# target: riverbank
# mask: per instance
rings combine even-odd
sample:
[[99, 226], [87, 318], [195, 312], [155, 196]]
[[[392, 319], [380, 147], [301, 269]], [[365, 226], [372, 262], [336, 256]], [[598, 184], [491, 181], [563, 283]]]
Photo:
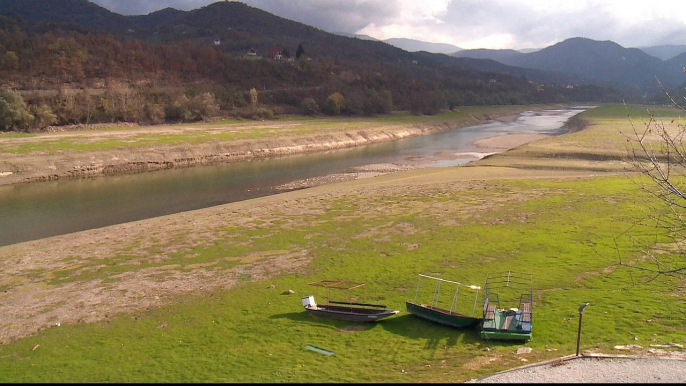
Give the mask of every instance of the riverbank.
[[52, 180], [132, 173], [246, 160], [354, 147], [436, 133], [479, 124], [492, 120], [507, 122], [516, 119], [522, 111], [547, 108], [551, 106], [508, 106], [487, 108], [465, 108], [461, 111], [434, 117], [422, 117], [397, 115], [391, 117], [335, 119], [279, 120], [264, 122], [226, 123], [212, 123], [196, 125], [171, 125], [140, 127], [127, 125], [87, 130], [45, 133], [34, 135], [5, 135], [0, 146], [0, 185]]
[[[578, 133], [543, 138], [460, 167], [407, 170], [376, 177], [325, 185], [223, 205], [0, 247], [0, 355], [3, 359], [2, 379], [14, 381], [167, 382], [181, 381], [254, 382], [464, 382], [518, 366], [563, 357], [576, 349], [577, 307], [582, 301], [593, 304], [584, 314], [582, 352], [614, 352], [613, 347], [639, 344], [645, 347], [683, 341], [684, 324], [673, 315], [682, 290], [630, 285], [627, 272], [617, 268], [612, 253], [621, 249], [624, 262], [639, 262], [643, 256], [631, 248], [636, 241], [617, 235], [644, 214], [636, 208], [636, 185], [626, 177], [626, 164], [606, 156], [612, 148], [621, 153], [625, 139], [616, 129], [627, 125], [626, 120], [604, 121]], [[518, 343], [480, 341], [477, 331], [458, 331], [418, 319], [404, 312], [403, 304], [415, 296], [418, 272], [479, 285], [487, 274], [508, 269], [534, 274], [535, 311], [534, 336], [527, 354], [517, 354]], [[402, 310], [398, 316], [364, 326], [310, 317], [302, 308], [300, 297], [310, 295], [322, 299], [309, 283], [330, 277], [365, 282], [364, 301]], [[494, 148], [516, 138], [498, 137], [480, 143]], [[303, 348], [310, 344], [336, 353], [327, 357]]]

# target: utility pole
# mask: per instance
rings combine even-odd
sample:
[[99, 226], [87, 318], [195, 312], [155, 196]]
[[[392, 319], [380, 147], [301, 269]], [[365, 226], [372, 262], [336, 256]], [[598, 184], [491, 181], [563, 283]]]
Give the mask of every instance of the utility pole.
[[579, 308], [579, 325], [578, 330], [577, 343], [576, 356], [579, 356], [580, 348], [580, 340], [582, 324], [582, 317], [584, 309], [591, 303], [583, 303]]

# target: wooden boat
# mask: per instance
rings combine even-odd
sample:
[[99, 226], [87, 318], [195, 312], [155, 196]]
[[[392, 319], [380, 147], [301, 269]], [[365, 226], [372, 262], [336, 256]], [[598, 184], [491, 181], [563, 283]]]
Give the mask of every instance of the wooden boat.
[[[527, 341], [532, 339], [532, 313], [533, 283], [531, 275], [509, 271], [487, 276], [484, 288], [483, 319], [480, 335], [481, 339], [494, 340], [518, 340]], [[513, 305], [518, 296], [518, 308], [505, 308], [501, 306], [501, 298]]]
[[[331, 301], [327, 294], [327, 304], [317, 304], [312, 296], [302, 297], [302, 303], [307, 312], [312, 315], [334, 319], [358, 322], [374, 322], [389, 317], [400, 312], [396, 310], [390, 310], [384, 305], [354, 302], [351, 295], [348, 302], [338, 301]], [[330, 280], [323, 280], [307, 284], [309, 285], [326, 288], [328, 290], [334, 289], [351, 291], [351, 290], [363, 287], [365, 283], [357, 283], [348, 281]]]
[[[477, 325], [481, 322], [482, 318], [474, 315], [479, 294], [480, 286], [466, 285], [456, 282], [420, 274], [414, 302], [407, 301], [406, 306], [408, 312], [420, 318], [459, 329], [465, 329], [473, 327]], [[476, 290], [471, 315], [458, 312], [458, 307], [460, 292], [460, 288], [467, 290]], [[420, 286], [422, 278], [432, 280], [436, 282], [432, 299], [430, 304], [417, 303], [417, 298], [420, 292]], [[449, 283], [455, 285], [456, 289], [449, 309], [439, 307], [439, 297], [441, 284]]]

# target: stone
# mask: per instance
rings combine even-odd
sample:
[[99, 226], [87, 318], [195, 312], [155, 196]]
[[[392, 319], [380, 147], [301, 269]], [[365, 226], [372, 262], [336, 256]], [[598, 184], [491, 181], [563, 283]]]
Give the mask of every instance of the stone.
[[284, 291], [283, 294], [286, 295], [294, 294], [296, 292], [294, 291], [289, 289], [289, 290]]
[[522, 348], [518, 348], [516, 354], [518, 355], [531, 353], [532, 351], [533, 350], [529, 347], [520, 347]]

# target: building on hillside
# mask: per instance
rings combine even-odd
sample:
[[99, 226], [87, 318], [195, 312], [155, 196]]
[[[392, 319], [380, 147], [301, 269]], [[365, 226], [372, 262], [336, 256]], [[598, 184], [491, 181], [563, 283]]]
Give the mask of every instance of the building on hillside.
[[269, 58], [272, 59], [276, 60], [280, 60], [283, 58], [281, 53], [279, 49], [275, 46], [273, 47], [272, 47], [269, 54]]
[[246, 56], [251, 57], [253, 57], [257, 56], [257, 52], [252, 48], [247, 52]]
[[221, 40], [218, 38], [217, 37], [214, 41], [214, 45], [217, 46], [221, 45]]

